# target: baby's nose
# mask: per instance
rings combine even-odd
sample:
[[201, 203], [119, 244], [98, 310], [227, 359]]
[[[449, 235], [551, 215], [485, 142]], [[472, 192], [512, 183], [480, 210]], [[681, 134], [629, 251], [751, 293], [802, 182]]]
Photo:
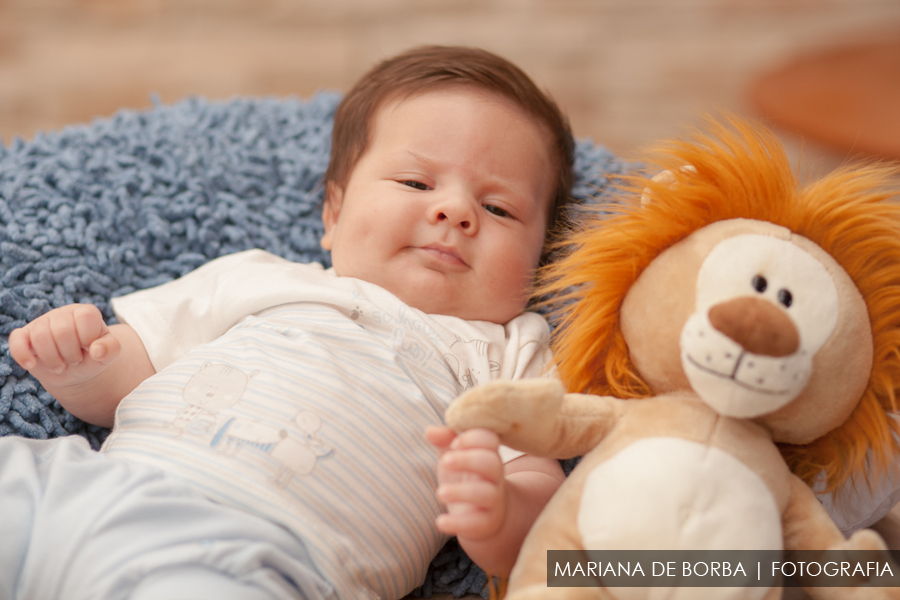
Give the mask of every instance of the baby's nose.
[[474, 233], [477, 229], [478, 222], [476, 209], [478, 204], [471, 198], [460, 192], [448, 193], [442, 199], [435, 204], [434, 209], [435, 221], [447, 223], [454, 227], [459, 227], [468, 234]]
[[[471, 221], [466, 219], [462, 219], [457, 224], [463, 229], [468, 229], [471, 225]], [[442, 211], [438, 213], [438, 220], [441, 221], [452, 219], [447, 213]]]

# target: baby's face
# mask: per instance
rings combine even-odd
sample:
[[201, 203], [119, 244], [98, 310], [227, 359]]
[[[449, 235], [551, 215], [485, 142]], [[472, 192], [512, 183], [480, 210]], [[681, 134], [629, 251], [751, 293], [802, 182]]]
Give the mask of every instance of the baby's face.
[[541, 255], [554, 179], [547, 132], [510, 101], [485, 91], [462, 86], [440, 89], [386, 103], [376, 115], [370, 145], [356, 165], [345, 189], [332, 189], [323, 215], [326, 231], [321, 245], [332, 252], [332, 262], [338, 275], [358, 278], [380, 285], [410, 305], [430, 314], [446, 314], [466, 319], [504, 323], [521, 313], [527, 302], [529, 281]]

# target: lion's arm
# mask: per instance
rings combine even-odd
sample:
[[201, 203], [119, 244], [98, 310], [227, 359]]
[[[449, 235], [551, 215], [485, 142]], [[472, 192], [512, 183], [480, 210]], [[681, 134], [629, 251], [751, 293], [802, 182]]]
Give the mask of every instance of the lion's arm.
[[[796, 477], [792, 476], [789, 502], [783, 516], [785, 549], [790, 550], [858, 550], [871, 552], [864, 555], [870, 560], [877, 556], [879, 562], [883, 561], [891, 565], [891, 572], [895, 574], [900, 571], [881, 536], [871, 529], [864, 529], [854, 532], [849, 539], [845, 538], [808, 486]], [[864, 582], [860, 582], [858, 587], [819, 587], [813, 578], [811, 587], [806, 588], [807, 593], [816, 600], [894, 600], [900, 597], [900, 587], [870, 587]]]
[[795, 476], [790, 475], [790, 492], [787, 506], [783, 514], [784, 540], [786, 550], [827, 549], [838, 546], [845, 541], [844, 536], [817, 499], [809, 487], [801, 480]]
[[536, 456], [567, 458], [583, 455], [596, 446], [614, 424], [624, 403], [614, 398], [579, 394], [566, 394], [561, 382], [549, 380], [523, 380], [519, 381], [496, 381], [473, 389], [462, 395], [451, 405], [446, 414], [447, 425], [458, 431], [484, 426], [497, 432], [503, 444]]
[[879, 534], [870, 529], [864, 529], [854, 532], [849, 539], [844, 536], [825, 509], [821, 505], [810, 488], [797, 477], [791, 476], [791, 491], [788, 506], [783, 516], [785, 549], [790, 550], [857, 550], [884, 551], [885, 559], [889, 559], [887, 546]]

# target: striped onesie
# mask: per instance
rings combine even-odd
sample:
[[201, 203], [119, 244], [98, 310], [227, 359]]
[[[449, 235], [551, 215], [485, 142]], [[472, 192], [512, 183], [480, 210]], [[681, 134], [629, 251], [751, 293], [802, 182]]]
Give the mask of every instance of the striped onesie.
[[293, 263], [258, 250], [222, 257], [173, 282], [112, 300], [117, 319], [132, 326], [140, 336], [157, 371], [120, 403], [113, 432], [101, 450], [110, 456], [150, 465], [180, 477], [213, 501], [242, 509], [285, 527], [304, 541], [316, 566], [340, 598], [400, 598], [421, 583], [431, 560], [445, 540], [433, 524], [441, 509], [435, 497], [437, 452], [422, 435], [428, 425], [440, 425], [447, 405], [465, 389], [488, 380], [546, 376], [548, 331], [544, 318], [529, 312], [504, 325], [426, 314], [404, 304], [383, 288], [357, 279], [340, 277], [318, 265]]

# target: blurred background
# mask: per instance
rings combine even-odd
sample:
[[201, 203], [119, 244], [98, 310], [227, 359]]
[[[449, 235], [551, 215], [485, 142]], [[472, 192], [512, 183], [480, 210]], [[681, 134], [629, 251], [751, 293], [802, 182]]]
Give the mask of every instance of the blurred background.
[[827, 169], [858, 153], [900, 160], [900, 0], [0, 0], [0, 138], [8, 145], [16, 135], [29, 140], [37, 132], [113, 114], [118, 108], [149, 108], [152, 93], [168, 104], [190, 95], [226, 99], [236, 95], [306, 97], [321, 89], [346, 90], [373, 62], [414, 45], [429, 43], [476, 45], [515, 61], [556, 98], [569, 114], [577, 137], [590, 138], [629, 158], [653, 140], [683, 133], [686, 127], [700, 123], [702, 113], [721, 110], [766, 117], [780, 130], [793, 156], [804, 155], [805, 164]]

